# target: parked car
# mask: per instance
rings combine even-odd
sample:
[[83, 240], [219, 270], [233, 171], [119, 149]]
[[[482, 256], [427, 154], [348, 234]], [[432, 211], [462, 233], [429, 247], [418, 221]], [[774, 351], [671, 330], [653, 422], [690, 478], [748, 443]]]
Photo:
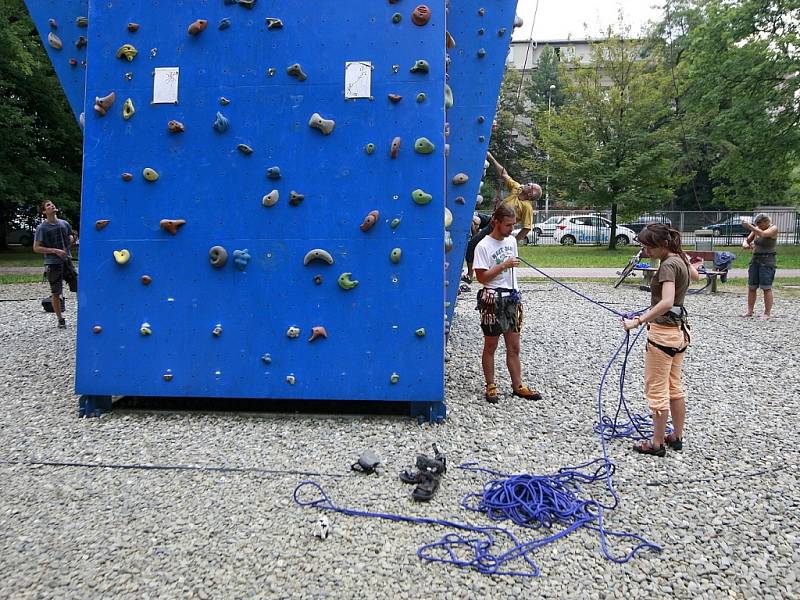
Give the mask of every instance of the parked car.
[[[610, 240], [611, 222], [603, 217], [588, 215], [571, 215], [563, 218], [557, 227], [553, 240], [563, 245], [606, 243]], [[617, 245], [624, 246], [635, 241], [636, 233], [627, 227], [617, 225], [615, 239]]]
[[564, 216], [554, 216], [534, 225], [533, 232], [540, 237], [553, 237], [559, 223], [563, 220]]
[[627, 227], [627, 228], [632, 230], [637, 234], [648, 225], [652, 223], [664, 223], [667, 225], [671, 226], [672, 224], [671, 220], [665, 215], [661, 214], [644, 214], [641, 215], [631, 222], [622, 223], [621, 226]]
[[33, 245], [34, 231], [27, 229], [23, 229], [14, 229], [6, 233], [6, 244], [17, 244], [29, 247]]
[[749, 217], [743, 217], [738, 215], [734, 215], [720, 222], [706, 226], [705, 228], [713, 231], [715, 236], [720, 235], [728, 237], [731, 236], [746, 236], [751, 232], [742, 225], [742, 218], [749, 220]]

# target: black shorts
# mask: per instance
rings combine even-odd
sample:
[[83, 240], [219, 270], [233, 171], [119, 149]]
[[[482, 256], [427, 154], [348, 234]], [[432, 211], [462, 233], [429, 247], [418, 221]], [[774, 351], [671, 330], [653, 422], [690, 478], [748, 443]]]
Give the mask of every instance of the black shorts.
[[60, 296], [63, 292], [63, 282], [66, 281], [71, 292], [77, 293], [77, 283], [78, 275], [70, 261], [64, 263], [46, 265], [45, 276], [50, 285], [51, 294]]
[[481, 329], [486, 337], [496, 337], [507, 332], [521, 333], [523, 321], [523, 309], [518, 292], [514, 290], [481, 288], [477, 295], [477, 308], [480, 314]]

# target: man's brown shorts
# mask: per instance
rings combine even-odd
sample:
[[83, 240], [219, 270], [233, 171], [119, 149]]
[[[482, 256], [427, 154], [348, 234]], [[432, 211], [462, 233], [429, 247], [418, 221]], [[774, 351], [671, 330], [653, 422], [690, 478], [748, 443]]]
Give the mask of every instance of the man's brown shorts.
[[77, 293], [77, 273], [71, 263], [47, 264], [45, 275], [50, 285], [51, 294], [60, 296], [63, 292], [63, 282], [66, 281], [71, 292]]
[[488, 337], [497, 337], [508, 331], [520, 333], [522, 328], [523, 320], [523, 310], [521, 302], [511, 301], [511, 290], [494, 290], [487, 288], [483, 288], [478, 293], [477, 297], [478, 303], [477, 307], [480, 313], [481, 327], [484, 335]]

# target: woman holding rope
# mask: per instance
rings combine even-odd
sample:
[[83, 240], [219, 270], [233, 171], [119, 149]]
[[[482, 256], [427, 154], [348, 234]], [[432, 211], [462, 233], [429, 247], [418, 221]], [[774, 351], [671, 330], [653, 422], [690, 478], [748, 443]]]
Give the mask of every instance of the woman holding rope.
[[[691, 279], [699, 279], [699, 273], [689, 264], [683, 251], [680, 233], [663, 223], [654, 223], [643, 229], [638, 238], [650, 256], [661, 260], [660, 267], [653, 276], [651, 286], [651, 306], [644, 313], [631, 319], [623, 319], [623, 327], [627, 332], [642, 325], [647, 325], [647, 343], [645, 351], [645, 395], [653, 416], [654, 427], [652, 439], [633, 446], [635, 452], [663, 457], [667, 454], [665, 445], [675, 450], [681, 450], [685, 418], [685, 394], [682, 384], [682, 366], [685, 353], [690, 341], [690, 334], [686, 311], [683, 304]], [[671, 413], [674, 432], [665, 437], [667, 421]]]

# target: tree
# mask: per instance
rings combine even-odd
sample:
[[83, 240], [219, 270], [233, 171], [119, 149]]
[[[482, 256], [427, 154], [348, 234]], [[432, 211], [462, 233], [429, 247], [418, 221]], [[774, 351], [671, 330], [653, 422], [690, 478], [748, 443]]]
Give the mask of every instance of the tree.
[[529, 76], [529, 83], [525, 86], [527, 98], [534, 110], [541, 111], [549, 106], [558, 107], [564, 103], [564, 96], [560, 78], [560, 58], [550, 46], [545, 46], [540, 54], [536, 67]]
[[0, 247], [5, 247], [5, 232], [13, 221], [21, 219], [33, 222], [37, 219], [39, 203], [45, 198], [53, 198], [67, 218], [77, 227], [80, 194], [81, 154], [81, 134], [31, 20], [20, 0], [6, 0], [0, 4], [0, 130], [14, 133], [13, 139], [7, 138], [0, 146]]
[[620, 206], [625, 213], [662, 206], [670, 200], [678, 180], [672, 168], [677, 149], [674, 130], [670, 125], [671, 110], [667, 73], [655, 62], [640, 57], [638, 43], [628, 39], [627, 32], [616, 33], [609, 29], [607, 40], [593, 44], [591, 67], [574, 63], [571, 69], [565, 69], [562, 79], [566, 82], [566, 103], [551, 113], [549, 126], [539, 130], [543, 149], [549, 157], [552, 187], [580, 203], [611, 208], [612, 227], [608, 248], [614, 249], [617, 213]]

